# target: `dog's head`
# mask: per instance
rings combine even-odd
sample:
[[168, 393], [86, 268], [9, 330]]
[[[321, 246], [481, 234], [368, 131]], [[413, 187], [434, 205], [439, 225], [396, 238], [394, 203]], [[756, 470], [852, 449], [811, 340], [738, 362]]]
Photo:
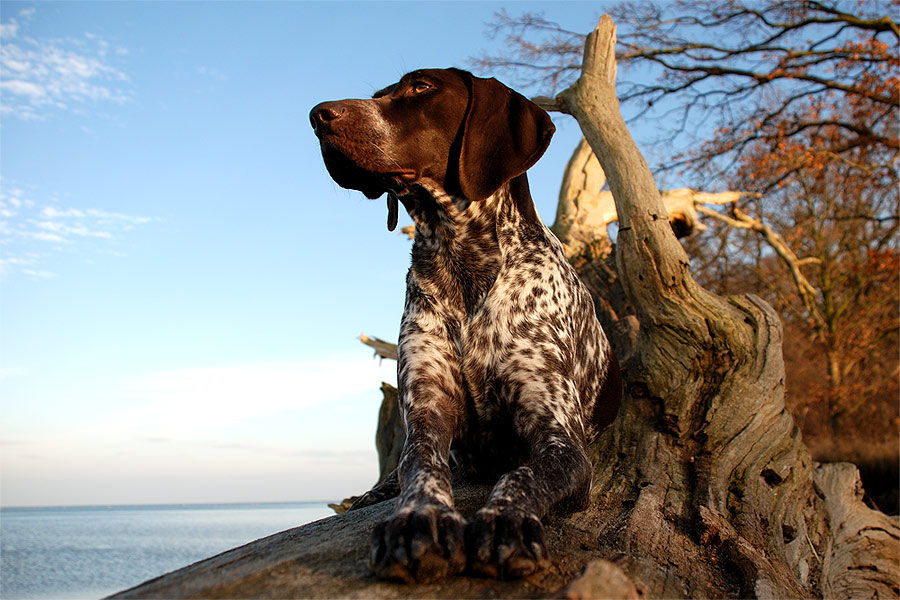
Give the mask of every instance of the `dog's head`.
[[495, 192], [506, 182], [523, 173], [538, 160], [547, 148], [555, 128], [548, 114], [529, 100], [494, 79], [479, 78], [459, 69], [426, 69], [411, 72], [394, 84], [379, 91], [372, 98], [324, 102], [311, 109], [310, 120], [320, 143], [325, 164], [331, 176], [342, 187], [359, 190], [370, 198], [377, 198], [386, 192], [401, 195], [416, 184], [437, 188], [470, 201], [484, 200]]

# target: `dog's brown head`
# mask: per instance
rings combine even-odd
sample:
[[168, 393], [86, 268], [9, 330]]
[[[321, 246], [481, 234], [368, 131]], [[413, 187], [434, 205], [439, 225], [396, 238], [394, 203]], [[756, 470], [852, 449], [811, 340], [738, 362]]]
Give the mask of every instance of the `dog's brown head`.
[[538, 160], [547, 148], [555, 128], [548, 114], [532, 102], [494, 79], [479, 78], [459, 69], [425, 69], [408, 73], [398, 82], [378, 92], [370, 99], [345, 100], [321, 103], [311, 110], [310, 119], [320, 143], [325, 164], [331, 176], [342, 187], [359, 190], [372, 199], [387, 192], [400, 195], [415, 184], [435, 187], [474, 202], [487, 198], [506, 182], [523, 173]]

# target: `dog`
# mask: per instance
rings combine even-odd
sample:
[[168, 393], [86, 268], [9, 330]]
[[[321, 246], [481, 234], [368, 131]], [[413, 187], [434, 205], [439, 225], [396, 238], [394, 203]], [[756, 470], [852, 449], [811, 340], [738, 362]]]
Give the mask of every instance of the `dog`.
[[[397, 470], [352, 505], [355, 510], [399, 495], [394, 513], [373, 531], [371, 567], [377, 577], [404, 582], [433, 581], [465, 570], [490, 577], [519, 578], [543, 568], [548, 560], [541, 519], [550, 512], [574, 512], [587, 507], [592, 474], [586, 446], [616, 417], [622, 393], [619, 365], [596, 318], [592, 298], [567, 261], [562, 246], [538, 216], [530, 194], [526, 172], [544, 153], [556, 128], [545, 111], [502, 83], [453, 68], [416, 70], [368, 98], [319, 103], [309, 114], [328, 172], [337, 184], [375, 199], [386, 194], [389, 231], [396, 227], [400, 202], [416, 225], [398, 346], [398, 394], [407, 435]], [[454, 508], [451, 474], [459, 472], [475, 481], [496, 482], [486, 503], [467, 523]]]

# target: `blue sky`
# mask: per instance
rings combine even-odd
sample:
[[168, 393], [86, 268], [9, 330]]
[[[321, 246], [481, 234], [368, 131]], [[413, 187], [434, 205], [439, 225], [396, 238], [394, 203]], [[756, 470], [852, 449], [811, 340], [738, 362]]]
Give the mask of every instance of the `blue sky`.
[[[485, 36], [486, 24], [503, 5], [512, 13], [538, 9], [567, 28], [590, 31], [603, 8], [598, 3], [367, 2], [4, 3], [0, 4], [2, 88], [0, 115], [0, 503], [11, 505], [330, 500], [365, 491], [378, 474], [373, 438], [382, 380], [394, 381], [394, 363], [380, 364], [355, 338], [362, 333], [395, 340], [401, 312], [410, 243], [404, 236], [387, 232], [385, 204], [339, 188], [327, 175], [306, 115], [319, 100], [367, 96], [415, 67], [469, 66], [469, 58], [501, 43]], [[544, 221], [552, 223], [562, 171], [581, 133], [572, 119], [556, 116], [558, 131], [545, 157], [529, 172], [534, 197]]]

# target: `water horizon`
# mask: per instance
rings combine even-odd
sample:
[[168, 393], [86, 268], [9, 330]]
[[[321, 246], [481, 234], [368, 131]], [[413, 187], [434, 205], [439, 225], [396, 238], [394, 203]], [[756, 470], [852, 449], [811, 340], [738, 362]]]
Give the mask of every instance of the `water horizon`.
[[139, 508], [156, 509], [202, 507], [243, 507], [314, 504], [319, 505], [326, 505], [339, 502], [332, 499], [325, 500], [298, 500], [276, 501], [238, 501], [216, 502], [180, 502], [158, 503], [107, 503], [85, 504], [58, 504], [36, 505], [0, 505], [0, 511], [14, 510], [67, 509], [120, 509]]
[[294, 502], [253, 502], [36, 506], [0, 506], [0, 598], [15, 598], [25, 600], [99, 598], [127, 589], [153, 578], [273, 534], [335, 515], [323, 500]]

